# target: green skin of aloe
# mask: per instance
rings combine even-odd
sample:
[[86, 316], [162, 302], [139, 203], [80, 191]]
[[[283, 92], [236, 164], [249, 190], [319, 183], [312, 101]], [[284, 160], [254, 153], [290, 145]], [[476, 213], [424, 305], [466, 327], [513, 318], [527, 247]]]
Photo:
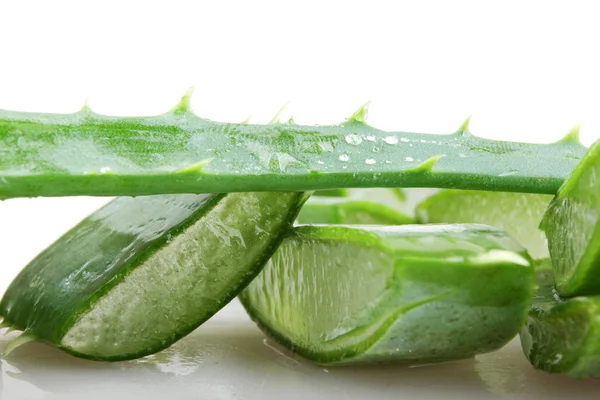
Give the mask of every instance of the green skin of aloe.
[[302, 191], [352, 188], [399, 187], [425, 187], [554, 194], [585, 153], [575, 130], [558, 142], [544, 145], [489, 140], [470, 135], [467, 122], [454, 133], [445, 135], [382, 131], [365, 124], [366, 108], [360, 108], [347, 122], [334, 126], [305, 126], [277, 123], [258, 125], [220, 123], [200, 118], [190, 111], [188, 93], [173, 110], [160, 116], [128, 118], [97, 115], [87, 107], [74, 114], [48, 114], [0, 111], [0, 198], [85, 195], [102, 196], [131, 196], [156, 194], [267, 191]]
[[[329, 195], [345, 195], [345, 188], [424, 187], [492, 191], [555, 195], [541, 224], [548, 238], [557, 289], [564, 299], [599, 295], [596, 266], [597, 209], [596, 179], [598, 144], [588, 152], [578, 141], [576, 129], [558, 142], [543, 145], [486, 140], [469, 134], [467, 122], [454, 134], [438, 135], [382, 131], [365, 124], [366, 108], [359, 109], [348, 121], [336, 126], [302, 126], [274, 122], [268, 125], [218, 123], [197, 117], [189, 109], [189, 92], [172, 111], [155, 117], [123, 118], [97, 115], [86, 107], [77, 113], [63, 115], [0, 111], [0, 198], [89, 195], [102, 196], [174, 195], [177, 203], [189, 193], [282, 192], [317, 190]], [[200, 317], [182, 317], [183, 322], [164, 324], [162, 336], [143, 335], [142, 344], [114, 335], [102, 320], [102, 307], [93, 307], [115, 288], [110, 285], [134, 271], [142, 271], [161, 249], [168, 249], [174, 232], [187, 241], [182, 226], [211, 230], [208, 223], [185, 219], [166, 229], [158, 229], [152, 216], [146, 216], [137, 221], [139, 229], [154, 231], [159, 247], [149, 242], [133, 251], [133, 261], [124, 262], [120, 257], [141, 239], [131, 232], [123, 238], [107, 225], [101, 248], [85, 245], [83, 256], [93, 267], [77, 275], [82, 263], [70, 262], [69, 254], [79, 241], [66, 235], [32, 262], [11, 285], [0, 306], [5, 325], [24, 330], [23, 340], [43, 340], [79, 356], [109, 360], [131, 358], [158, 351], [189, 332], [235, 295], [257, 274], [275, 249], [298, 210], [292, 205], [304, 203], [302, 193], [288, 205], [293, 212], [277, 217], [269, 234], [274, 238], [252, 255], [243, 276], [231, 275], [221, 291], [201, 307]], [[325, 206], [309, 203], [301, 217], [306, 222], [400, 224], [410, 220], [365, 204], [353, 208], [342, 202]], [[576, 375], [593, 375], [594, 363], [580, 363], [578, 369], [544, 367], [545, 363], [533, 361], [542, 338], [531, 334], [528, 355], [536, 367]], [[340, 362], [356, 356], [364, 360], [380, 357], [367, 346], [352, 356], [328, 353], [325, 362]], [[129, 315], [131, 321], [121, 321], [131, 338], [144, 323], [143, 307]], [[86, 338], [86, 329], [72, 331], [84, 319], [110, 340]], [[310, 356], [310, 351], [294, 342], [292, 333], [279, 334], [268, 328], [284, 342]], [[563, 328], [549, 324], [546, 329], [559, 347]], [[238, 207], [240, 220], [261, 214]], [[471, 344], [471, 354], [488, 349], [475, 340]], [[452, 353], [451, 345], [444, 359], [460, 358], [460, 351]], [[86, 231], [77, 235], [94, 243], [94, 235]], [[366, 319], [382, 316], [374, 309], [364, 315]], [[424, 350], [419, 360], [437, 359]], [[124, 198], [116, 200], [115, 214], [119, 214]], [[144, 290], [138, 298], [159, 299]], [[183, 300], [188, 305], [197, 298], [184, 295]], [[451, 282], [457, 270], [450, 269], [447, 276]], [[218, 261], [208, 266], [209, 277]], [[181, 248], [166, 254], [176, 257]], [[203, 248], [187, 247], [193, 253]], [[276, 196], [263, 204], [275, 203]], [[220, 255], [210, 254], [214, 262]], [[429, 277], [421, 282], [426, 288]]]
[[0, 304], [0, 315], [4, 317], [3, 325], [24, 332], [8, 350], [27, 341], [42, 341], [77, 356], [97, 360], [114, 361], [138, 358], [164, 349], [199, 326], [237, 295], [258, 273], [276, 249], [297, 215], [306, 197], [302, 192], [264, 192], [252, 193], [164, 195], [117, 198], [89, 216], [41, 253], [24, 268], [9, 287]]

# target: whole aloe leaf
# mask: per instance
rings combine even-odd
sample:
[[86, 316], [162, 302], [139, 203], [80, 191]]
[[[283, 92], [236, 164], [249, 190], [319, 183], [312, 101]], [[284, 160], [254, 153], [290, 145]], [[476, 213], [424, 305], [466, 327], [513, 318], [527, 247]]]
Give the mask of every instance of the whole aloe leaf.
[[189, 92], [173, 110], [160, 116], [128, 118], [99, 115], [86, 108], [74, 114], [48, 114], [0, 111], [0, 198], [41, 196], [104, 195], [148, 195], [152, 194], [322, 190], [355, 187], [432, 187], [554, 194], [585, 152], [574, 132], [554, 144], [531, 144], [489, 140], [471, 135], [466, 122], [456, 133], [446, 135], [383, 131], [365, 124], [366, 106], [360, 109], [344, 123], [334, 126], [301, 126], [274, 122], [267, 125], [252, 125], [213, 122], [197, 116], [190, 111]]

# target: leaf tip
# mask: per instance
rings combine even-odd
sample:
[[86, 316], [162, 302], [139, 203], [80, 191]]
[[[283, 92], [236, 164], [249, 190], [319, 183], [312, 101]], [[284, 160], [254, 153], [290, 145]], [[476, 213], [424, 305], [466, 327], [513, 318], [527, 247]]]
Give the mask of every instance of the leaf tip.
[[366, 124], [366, 120], [368, 116], [369, 106], [370, 108], [371, 102], [372, 101], [368, 101], [362, 105], [346, 122], [347, 123], [353, 123]]
[[205, 166], [209, 164], [213, 159], [211, 158], [209, 159], [205, 159], [198, 162], [182, 168], [177, 170], [176, 172], [179, 173], [202, 173]]
[[247, 125], [252, 123], [254, 119], [253, 115], [248, 115], [248, 117], [240, 123], [243, 125]]
[[574, 143], [581, 144], [580, 139], [580, 137], [581, 123], [577, 122], [565, 136], [558, 141], [558, 143]]
[[283, 124], [283, 117], [289, 107], [290, 103], [289, 101], [284, 104], [276, 114], [270, 121], [269, 124]]
[[469, 127], [471, 119], [472, 116], [468, 116], [465, 120], [460, 126], [458, 130], [455, 132], [460, 136], [467, 135], [471, 134], [470, 133]]
[[193, 95], [195, 88], [196, 87], [192, 86], [186, 91], [182, 97], [177, 105], [172, 109], [171, 108], [171, 113], [176, 114], [187, 113], [191, 112], [191, 99]]
[[93, 112], [90, 107], [89, 104], [89, 100], [90, 99], [86, 98], [83, 103], [79, 111], [79, 113], [84, 114], [92, 114]]
[[437, 154], [427, 159], [415, 167], [410, 169], [410, 171], [416, 172], [427, 173], [431, 172], [436, 163], [442, 158], [446, 156], [445, 154]]

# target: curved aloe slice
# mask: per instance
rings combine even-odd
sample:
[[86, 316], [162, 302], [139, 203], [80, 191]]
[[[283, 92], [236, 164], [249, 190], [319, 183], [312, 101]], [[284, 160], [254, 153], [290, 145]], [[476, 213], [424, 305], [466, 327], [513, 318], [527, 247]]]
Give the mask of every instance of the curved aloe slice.
[[416, 213], [419, 223], [479, 223], [493, 226], [508, 233], [527, 249], [534, 259], [543, 259], [549, 257], [545, 234], [538, 227], [552, 196], [547, 195], [501, 192], [492, 192], [461, 190], [444, 190], [427, 199], [417, 206]]
[[563, 373], [577, 378], [600, 377], [600, 296], [578, 297], [565, 300], [561, 299], [554, 293], [552, 275], [549, 270], [544, 273], [538, 273], [538, 279], [540, 286], [534, 298], [533, 305], [526, 323], [520, 335], [523, 351], [534, 367], [553, 373]]
[[305, 199], [303, 193], [279, 193], [273, 192], [205, 195], [166, 195], [131, 198], [118, 198], [88, 217], [35, 258], [13, 281], [0, 304], [0, 313], [4, 318], [4, 324], [24, 332], [20, 340], [34, 339], [51, 344], [80, 357], [103, 360], [121, 360], [135, 358], [162, 350], [190, 332], [230, 301], [258, 273], [277, 247]]
[[298, 223], [305, 224], [309, 223], [328, 224], [362, 224], [385, 225], [400, 225], [412, 223], [413, 219], [387, 206], [376, 202], [355, 200], [344, 198], [323, 198], [313, 197], [304, 205], [297, 219]]
[[600, 182], [600, 142], [596, 142], [590, 149], [576, 168], [560, 189], [550, 204], [541, 225], [548, 238], [549, 249], [553, 265], [554, 277], [557, 288], [561, 295], [565, 297], [592, 294], [600, 294]]
[[344, 364], [378, 362], [395, 362], [418, 363], [466, 358], [502, 346], [518, 333], [527, 315], [534, 289], [533, 270], [529, 256], [514, 240], [500, 231], [481, 225], [450, 225], [428, 226], [407, 225], [398, 227], [300, 226], [292, 230], [260, 275], [241, 293], [240, 298], [250, 315], [268, 334], [308, 359], [324, 364]]

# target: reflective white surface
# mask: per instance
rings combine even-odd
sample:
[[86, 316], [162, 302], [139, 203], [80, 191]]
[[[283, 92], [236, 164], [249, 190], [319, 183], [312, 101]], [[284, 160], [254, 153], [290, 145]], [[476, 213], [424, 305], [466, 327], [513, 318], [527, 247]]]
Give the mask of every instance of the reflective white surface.
[[[105, 0], [101, 2], [0, 2], [0, 34], [4, 59], [0, 64], [0, 108], [52, 112], [74, 112], [86, 98], [98, 113], [122, 115], [152, 115], [168, 111], [190, 85], [198, 88], [192, 102], [198, 115], [218, 121], [243, 121], [251, 112], [255, 122], [267, 123], [284, 102], [292, 101], [291, 115], [300, 124], [337, 124], [368, 99], [373, 101], [369, 123], [381, 129], [441, 133], [453, 132], [467, 115], [474, 115], [470, 128], [474, 134], [497, 139], [548, 142], [561, 138], [577, 120], [583, 122], [582, 139], [589, 145], [600, 133], [600, 60], [597, 39], [600, 35], [597, 2], [559, 2], [506, 0], [498, 4], [474, 0], [393, 2], [312, 1], [278, 2], [272, 0], [205, 2], [190, 1], [144, 2]], [[322, 368], [289, 356], [267, 341], [235, 302], [191, 335], [160, 354], [137, 361], [109, 364], [80, 360], [36, 342], [23, 346], [1, 362], [0, 393], [2, 399], [293, 399], [406, 399], [437, 398], [600, 399], [600, 380], [577, 381], [536, 371], [525, 360], [517, 341], [498, 352], [464, 361], [427, 367]], [[20, 199], [0, 202], [0, 294], [31, 258], [106, 199], [63, 199]], [[0, 351], [10, 338], [0, 335]]]
[[[424, 398], [467, 399], [502, 398], [527, 399], [598, 399], [600, 392], [600, 380], [579, 381], [534, 370], [523, 356], [518, 341], [514, 341], [499, 351], [463, 361], [414, 368], [391, 366], [322, 368], [290, 354], [266, 338], [247, 317], [240, 304], [235, 300], [216, 316], [192, 334], [161, 353], [135, 361], [112, 363], [97, 362], [78, 359], [43, 344], [31, 343], [17, 349], [2, 361], [1, 387], [3, 400], [30, 399], [197, 399], [419, 399]], [[0, 348], [4, 347], [14, 333], [0, 338]]]

